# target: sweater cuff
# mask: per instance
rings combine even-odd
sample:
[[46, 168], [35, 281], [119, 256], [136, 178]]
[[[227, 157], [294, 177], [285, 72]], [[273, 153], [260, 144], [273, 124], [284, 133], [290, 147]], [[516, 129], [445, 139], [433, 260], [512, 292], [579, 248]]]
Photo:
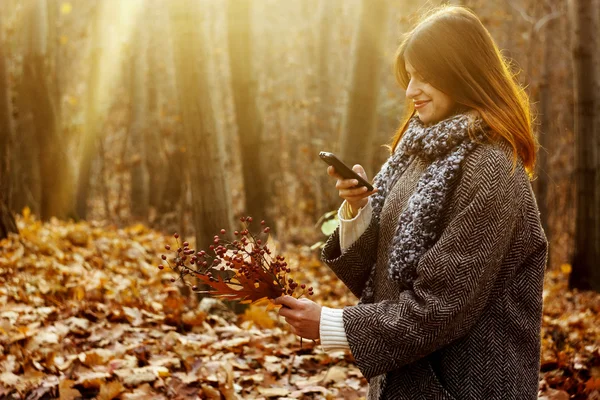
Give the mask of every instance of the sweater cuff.
[[344, 328], [343, 319], [343, 309], [334, 309], [323, 306], [321, 310], [320, 325], [319, 329], [320, 331], [320, 340], [323, 350], [328, 353], [343, 350], [348, 350], [349, 346]]
[[342, 253], [352, 245], [365, 232], [371, 221], [372, 215], [372, 211], [371, 198], [369, 197], [368, 202], [365, 206], [359, 209], [357, 215], [353, 218], [349, 218], [350, 212], [348, 203], [345, 200], [338, 212], [338, 216], [340, 223], [340, 230], [339, 234], [340, 240], [340, 248]]

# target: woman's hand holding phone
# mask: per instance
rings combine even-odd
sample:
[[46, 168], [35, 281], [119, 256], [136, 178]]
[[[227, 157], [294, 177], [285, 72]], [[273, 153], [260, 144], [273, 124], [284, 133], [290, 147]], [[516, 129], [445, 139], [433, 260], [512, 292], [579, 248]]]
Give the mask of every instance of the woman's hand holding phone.
[[[333, 166], [329, 166], [327, 169], [327, 174], [337, 179], [336, 188], [339, 192], [339, 196], [346, 201], [350, 205], [353, 215], [357, 214], [359, 209], [365, 206], [368, 202], [368, 197], [379, 190], [376, 188], [370, 192], [365, 186], [356, 187], [359, 182], [355, 179], [345, 179], [337, 172]], [[352, 170], [362, 177], [363, 179], [368, 180], [365, 172], [362, 166], [357, 164], [352, 167]]]

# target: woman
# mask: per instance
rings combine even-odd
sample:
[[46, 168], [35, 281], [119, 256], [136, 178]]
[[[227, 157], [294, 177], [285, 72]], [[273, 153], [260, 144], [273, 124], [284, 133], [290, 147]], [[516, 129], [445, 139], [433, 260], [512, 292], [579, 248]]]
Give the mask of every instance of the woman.
[[[307, 299], [298, 300], [288, 296], [276, 300], [284, 306], [279, 312], [299, 336], [320, 340], [325, 351], [349, 349], [364, 376], [369, 380], [368, 399], [537, 399], [540, 348], [543, 278], [548, 247], [529, 179], [534, 169], [536, 145], [532, 132], [528, 97], [515, 81], [492, 38], [478, 18], [466, 8], [450, 6], [435, 10], [408, 33], [398, 50], [395, 66], [398, 81], [406, 91], [408, 114], [391, 143], [391, 155], [374, 179], [375, 191], [367, 193], [365, 188], [353, 188], [357, 181], [341, 179], [330, 166], [327, 172], [337, 179], [336, 187], [344, 201], [339, 211], [340, 227], [328, 240], [322, 254], [323, 260], [360, 300], [358, 304], [340, 309], [325, 308]], [[353, 169], [366, 178], [363, 169], [357, 164]]]

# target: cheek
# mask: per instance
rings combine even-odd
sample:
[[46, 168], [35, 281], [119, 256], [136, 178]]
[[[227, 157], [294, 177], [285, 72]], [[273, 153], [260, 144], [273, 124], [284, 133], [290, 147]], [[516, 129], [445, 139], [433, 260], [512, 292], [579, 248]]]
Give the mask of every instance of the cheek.
[[442, 96], [440, 96], [440, 104], [444, 109], [445, 110], [450, 111], [454, 106], [455, 102], [450, 97], [445, 95], [446, 94], [442, 94]]
[[436, 100], [435, 104], [435, 108], [437, 112], [443, 115], [445, 115], [451, 112], [455, 105], [454, 101], [448, 97], [444, 95], [445, 96], [439, 96]]

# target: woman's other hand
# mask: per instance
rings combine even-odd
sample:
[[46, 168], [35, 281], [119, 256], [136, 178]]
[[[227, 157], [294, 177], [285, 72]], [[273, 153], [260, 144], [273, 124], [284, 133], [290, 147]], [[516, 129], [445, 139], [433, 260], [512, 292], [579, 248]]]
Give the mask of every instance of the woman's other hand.
[[[367, 191], [366, 186], [355, 187], [358, 183], [358, 181], [354, 179], [345, 179], [335, 171], [334, 166], [329, 166], [327, 170], [327, 174], [337, 179], [336, 188], [339, 192], [339, 196], [346, 201], [350, 205], [353, 215], [357, 214], [359, 209], [365, 206], [368, 202], [368, 197], [378, 191], [377, 187], [372, 191]], [[351, 169], [355, 172], [368, 182], [367, 176], [362, 166], [357, 164]]]
[[274, 303], [282, 306], [279, 310], [279, 315], [285, 318], [286, 322], [291, 325], [293, 333], [303, 338], [316, 340], [320, 338], [320, 326], [321, 306], [311, 300], [305, 298], [299, 299], [286, 295], [273, 300]]

